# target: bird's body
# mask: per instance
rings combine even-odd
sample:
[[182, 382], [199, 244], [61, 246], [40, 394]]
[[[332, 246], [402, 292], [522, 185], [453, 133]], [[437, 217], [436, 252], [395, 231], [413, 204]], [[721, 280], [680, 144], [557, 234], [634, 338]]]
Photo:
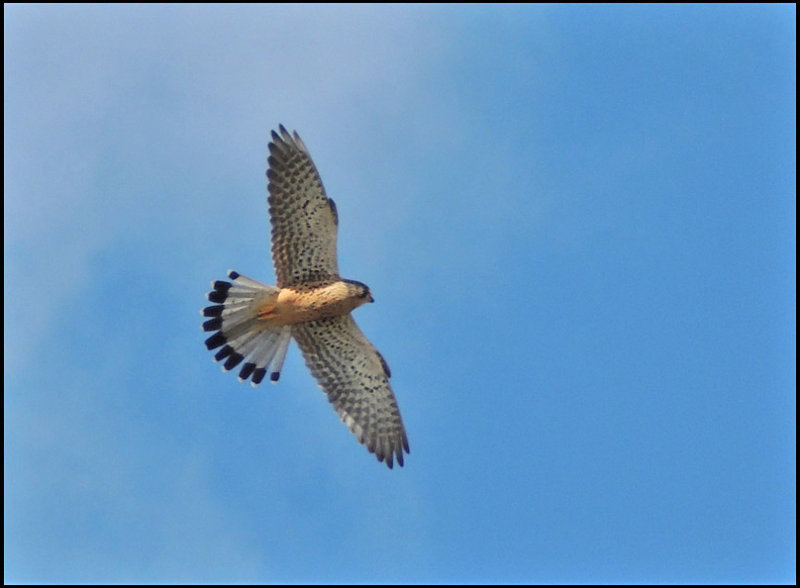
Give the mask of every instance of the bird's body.
[[270, 326], [283, 326], [346, 314], [363, 304], [370, 301], [369, 297], [362, 295], [362, 290], [353, 284], [344, 280], [339, 280], [324, 284], [311, 284], [305, 288], [289, 287], [280, 289], [273, 297], [263, 302], [258, 310], [258, 318]]
[[230, 370], [244, 362], [238, 377], [258, 385], [269, 371], [272, 382], [278, 380], [290, 340], [296, 340], [310, 369], [342, 420], [366, 447], [391, 468], [394, 459], [403, 466], [403, 452], [409, 453], [409, 445], [395, 397], [389, 383], [390, 371], [387, 362], [362, 333], [349, 313], [356, 308], [373, 300], [369, 288], [360, 282], [339, 277], [336, 250], [338, 216], [335, 204], [326, 195], [317, 171], [305, 146], [295, 131], [293, 137], [280, 125], [280, 135], [273, 130], [268, 169], [269, 212], [272, 224], [272, 254], [277, 280], [277, 286], [266, 285], [231, 271], [228, 275], [232, 281], [214, 281], [207, 299], [216, 304], [203, 309], [205, 331], [216, 331], [205, 341], [208, 349], [217, 349], [215, 361], [224, 361], [223, 369]]

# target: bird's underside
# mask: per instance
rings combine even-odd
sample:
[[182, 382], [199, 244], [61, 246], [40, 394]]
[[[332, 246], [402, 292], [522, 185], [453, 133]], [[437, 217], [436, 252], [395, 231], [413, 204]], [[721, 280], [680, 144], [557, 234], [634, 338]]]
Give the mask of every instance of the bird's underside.
[[366, 448], [391, 468], [394, 461], [403, 466], [403, 453], [409, 453], [409, 445], [397, 403], [389, 382], [390, 370], [385, 360], [363, 334], [350, 314], [355, 308], [373, 300], [369, 288], [360, 282], [340, 279], [338, 271], [336, 249], [338, 215], [333, 201], [326, 196], [321, 180], [307, 149], [296, 132], [291, 136], [281, 124], [279, 133], [273, 131], [268, 162], [269, 211], [272, 225], [272, 254], [278, 286], [270, 286], [230, 271], [230, 281], [214, 281], [207, 299], [214, 304], [203, 309], [205, 331], [214, 332], [206, 341], [207, 349], [216, 350], [215, 361], [223, 361], [223, 369], [230, 370], [241, 365], [239, 379], [259, 384], [268, 372], [273, 383], [278, 380], [291, 337], [298, 343], [307, 365], [342, 420]]

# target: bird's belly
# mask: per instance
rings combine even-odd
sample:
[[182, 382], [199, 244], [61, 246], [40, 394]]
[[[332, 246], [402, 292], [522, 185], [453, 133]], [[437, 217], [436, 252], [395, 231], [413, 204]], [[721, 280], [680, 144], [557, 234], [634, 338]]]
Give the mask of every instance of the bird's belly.
[[322, 287], [299, 292], [285, 287], [275, 296], [264, 302], [258, 312], [259, 319], [265, 321], [271, 326], [279, 326], [288, 325], [315, 320], [326, 317], [342, 315], [351, 311], [352, 307], [347, 300], [339, 296], [328, 287]]

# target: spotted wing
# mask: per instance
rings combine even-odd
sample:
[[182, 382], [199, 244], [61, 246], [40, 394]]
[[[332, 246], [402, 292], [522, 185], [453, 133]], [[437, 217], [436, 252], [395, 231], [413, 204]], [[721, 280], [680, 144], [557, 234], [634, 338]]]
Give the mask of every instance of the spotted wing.
[[278, 133], [274, 131], [269, 145], [268, 172], [269, 211], [272, 224], [272, 255], [278, 286], [282, 288], [298, 284], [327, 280], [338, 275], [336, 248], [337, 224], [337, 214], [334, 202], [326, 196], [321, 179], [306, 147], [296, 132], [292, 135], [281, 125]]
[[403, 452], [409, 453], [409, 445], [396, 399], [389, 383], [390, 371], [384, 359], [363, 334], [349, 314], [292, 325], [292, 333], [302, 352], [307, 365], [339, 415], [341, 419], [362, 444], [381, 461], [385, 461], [391, 469], [395, 458], [399, 465], [403, 466]]

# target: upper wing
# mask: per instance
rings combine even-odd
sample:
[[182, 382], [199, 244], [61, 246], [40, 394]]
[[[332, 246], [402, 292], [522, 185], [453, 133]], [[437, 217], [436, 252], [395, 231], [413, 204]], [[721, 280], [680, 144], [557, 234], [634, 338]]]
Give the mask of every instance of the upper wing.
[[389, 383], [390, 371], [384, 359], [359, 329], [350, 314], [292, 325], [292, 332], [312, 373], [327, 395], [341, 419], [356, 436], [380, 461], [384, 461], [391, 468], [395, 457], [399, 465], [403, 466], [403, 451], [409, 454], [409, 445], [397, 403]]
[[269, 209], [272, 225], [272, 254], [278, 287], [323, 280], [338, 276], [338, 268], [336, 252], [336, 240], [338, 219], [334, 202], [326, 196], [320, 177], [306, 147], [296, 132], [292, 135], [281, 125], [279, 134], [272, 130], [272, 141], [269, 145], [268, 172]]

